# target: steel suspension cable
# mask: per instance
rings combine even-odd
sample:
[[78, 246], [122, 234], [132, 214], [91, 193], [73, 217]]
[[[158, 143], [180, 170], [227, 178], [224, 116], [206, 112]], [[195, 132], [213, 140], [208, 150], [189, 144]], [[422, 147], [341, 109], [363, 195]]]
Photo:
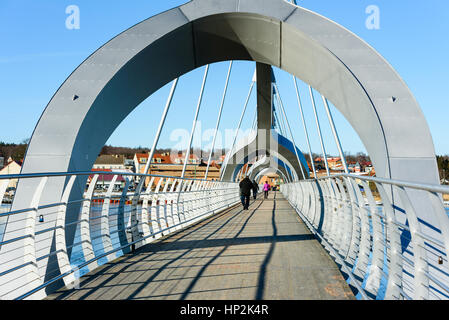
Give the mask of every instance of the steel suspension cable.
[[[172, 101], [178, 82], [179, 78], [176, 78], [173, 82], [161, 119], [159, 125], [156, 135], [153, 142], [149, 157], [144, 169], [144, 174], [148, 174], [150, 170], [151, 162], [155, 152], [161, 133], [166, 120], [167, 115], [171, 105]], [[141, 191], [143, 186], [146, 179], [141, 178], [135, 192], [136, 196], [140, 196]]]
[[[282, 134], [286, 136], [287, 134], [287, 128], [286, 126], [284, 117], [282, 117], [282, 113], [277, 115], [278, 120], [281, 125], [283, 129], [282, 128], [283, 133]], [[275, 90], [275, 92], [274, 96], [276, 96], [276, 99], [280, 108], [281, 108], [280, 95], [280, 94], [276, 87], [274, 87], [278, 85], [275, 83], [273, 83], [273, 86]], [[276, 114], [278, 110], [276, 107]]]
[[255, 109], [253, 121], [252, 128], [253, 130], [257, 129], [257, 106]]
[[309, 86], [309, 91], [311, 99], [313, 109], [318, 133], [320, 141], [322, 152], [327, 174], [327, 176], [330, 176], [330, 173], [328, 165], [326, 153], [324, 143], [322, 137], [321, 129], [317, 113], [315, 101], [312, 89], [310, 85]]
[[203, 80], [200, 93], [196, 110], [192, 126], [189, 143], [188, 149], [186, 151], [186, 155], [184, 161], [183, 168], [181, 176], [181, 180], [178, 193], [177, 202], [179, 203], [180, 194], [183, 186], [184, 180], [185, 175], [188, 161], [190, 156], [190, 152], [196, 127], [198, 117], [202, 101], [205, 85], [207, 78], [209, 69], [209, 65], [207, 65], [205, 69]]
[[346, 160], [342, 149], [341, 142], [339, 138], [331, 112], [328, 103], [327, 99], [322, 95], [322, 98], [328, 118], [331, 129], [338, 149], [344, 169], [345, 173], [349, 175], [349, 172]]
[[219, 111], [216, 125], [214, 134], [213, 141], [209, 157], [206, 171], [204, 179], [207, 180], [208, 175], [212, 156], [214, 152], [216, 140], [217, 135], [219, 127], [221, 121], [222, 113], [225, 101], [227, 91], [233, 62], [232, 60], [229, 65], [229, 67], [226, 79], [225, 86], [221, 103]]
[[230, 160], [229, 158], [233, 155], [232, 154], [236, 141], [238, 134], [240, 130], [243, 119], [247, 108], [252, 91], [255, 83], [254, 78], [251, 83], [248, 95], [246, 99], [238, 125], [237, 130], [234, 136], [233, 142], [231, 148], [229, 152], [229, 156], [227, 157], [226, 162], [221, 173], [220, 180], [224, 179], [223, 178], [224, 173]]
[[277, 111], [277, 109], [274, 109], [274, 116], [277, 126], [278, 129], [280, 134], [284, 136], [286, 135], [286, 132], [284, 126], [283, 128], [283, 124]]
[[171, 105], [172, 101], [178, 82], [179, 78], [178, 78], [173, 81], [173, 82], [165, 108], [163, 112], [159, 126], [149, 155], [149, 160], [146, 164], [144, 171], [144, 174], [148, 174], [150, 166], [151, 166], [151, 161], [153, 157], [160, 137], [163, 127], [165, 123], [168, 112]]
[[297, 149], [296, 144], [288, 119], [286, 115], [285, 109], [283, 105], [279, 90], [277, 84], [274, 84], [277, 95], [278, 100], [282, 113], [284, 117], [294, 146], [295, 152], [297, 158], [298, 164], [300, 167], [303, 179], [306, 179], [303, 167], [301, 162], [299, 156]]
[[314, 163], [309, 136], [306, 124], [302, 105], [296, 78], [297, 77], [293, 76], [294, 84], [295, 86], [297, 99], [300, 112], [305, 135], [309, 152], [311, 164], [315, 179], [317, 178], [316, 169]]

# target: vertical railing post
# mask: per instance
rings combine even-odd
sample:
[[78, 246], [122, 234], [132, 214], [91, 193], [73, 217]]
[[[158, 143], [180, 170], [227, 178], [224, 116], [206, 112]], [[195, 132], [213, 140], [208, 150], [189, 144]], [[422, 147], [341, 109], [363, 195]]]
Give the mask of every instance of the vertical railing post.
[[389, 300], [399, 300], [402, 287], [402, 276], [403, 268], [402, 249], [400, 235], [399, 231], [396, 225], [397, 221], [394, 212], [393, 206], [389, 199], [389, 197], [382, 184], [376, 182], [376, 186], [382, 200], [383, 208], [386, 218], [385, 226], [386, 232], [386, 242], [389, 243], [389, 247], [387, 247], [386, 252], [390, 254], [388, 266], [388, 279], [384, 299]]
[[[0, 278], [0, 286], [9, 285], [14, 281], [16, 289], [1, 296], [0, 298], [6, 300], [19, 296], [40, 285], [45, 280], [41, 278], [38, 267], [35, 247], [36, 241], [35, 237], [36, 233], [36, 226], [39, 205], [43, 191], [48, 181], [48, 176], [36, 179], [37, 187], [34, 192], [31, 200], [29, 204], [29, 211], [17, 215], [13, 221], [11, 216], [7, 216], [7, 223], [14, 225], [22, 219], [26, 221], [25, 228], [16, 229], [15, 232], [4, 233], [2, 241], [5, 242], [17, 237], [24, 236], [23, 240], [8, 244], [1, 245], [2, 254], [11, 250], [22, 251], [21, 255], [16, 255], [15, 259], [4, 261], [0, 264], [0, 274], [9, 270], [14, 270], [3, 275]], [[47, 295], [43, 289], [30, 296], [34, 299], [42, 299]], [[14, 269], [23, 264], [23, 267], [15, 270]]]
[[348, 191], [352, 217], [352, 228], [351, 232], [350, 245], [346, 257], [346, 261], [352, 266], [354, 266], [359, 251], [360, 239], [360, 209], [358, 205], [357, 198], [352, 182], [352, 178], [347, 178], [342, 180], [345, 184]]
[[372, 254], [371, 263], [368, 276], [365, 287], [365, 290], [375, 296], [377, 296], [380, 284], [382, 271], [384, 260], [384, 238], [380, 218], [377, 211], [376, 203], [369, 185], [367, 182], [362, 180], [361, 183], [365, 191], [366, 199], [367, 197], [370, 212], [370, 216], [372, 231], [371, 233], [372, 237]]
[[140, 230], [144, 239], [143, 244], [147, 244], [153, 240], [148, 237], [154, 233], [153, 225], [153, 221], [151, 217], [151, 208], [153, 207], [148, 205], [151, 200], [152, 194], [152, 186], [156, 177], [151, 177], [148, 185], [142, 197], [142, 209], [141, 207], [139, 222], [140, 220]]
[[414, 282], [415, 286], [414, 291], [414, 299], [419, 300], [429, 300], [429, 280], [427, 276], [428, 272], [428, 262], [424, 240], [418, 235], [422, 232], [414, 206], [412, 204], [405, 188], [401, 187], [395, 186], [399, 191], [400, 198], [405, 210], [410, 227], [411, 241], [413, 248], [414, 276]]
[[[95, 254], [92, 243], [91, 239], [90, 222], [91, 206], [92, 198], [99, 175], [95, 174], [92, 178], [89, 185], [88, 189], [86, 193], [85, 200], [82, 205], [82, 208], [80, 220], [80, 237], [83, 256], [84, 260], [88, 261], [94, 258]], [[98, 265], [97, 261], [95, 261], [88, 266], [90, 271], [96, 268]]]
[[[109, 219], [111, 198], [115, 183], [116, 183], [118, 176], [114, 175], [111, 181], [105, 196], [103, 204], [102, 211], [100, 219], [100, 230], [102, 245], [104, 253], [111, 251], [113, 247], [110, 235], [110, 223]], [[114, 260], [117, 254], [113, 253], [105, 257], [108, 262]]]
[[[76, 175], [72, 175], [69, 180], [65, 188], [60, 202], [62, 203], [58, 208], [56, 221], [55, 236], [55, 249], [59, 268], [61, 275], [71, 270], [70, 259], [67, 252], [65, 225], [67, 205], [72, 188], [77, 177]], [[71, 274], [63, 278], [64, 283], [67, 287], [72, 288], [75, 283], [75, 276], [72, 272]]]
[[[117, 223], [117, 229], [119, 241], [120, 246], [124, 246], [132, 242], [138, 238], [136, 213], [135, 210], [131, 210], [131, 211], [127, 220], [125, 214], [125, 208], [130, 181], [126, 176], [125, 179], [125, 183], [124, 187], [120, 196], [118, 208]], [[122, 252], [125, 253], [134, 252], [135, 248], [134, 244], [130, 247], [122, 249]]]

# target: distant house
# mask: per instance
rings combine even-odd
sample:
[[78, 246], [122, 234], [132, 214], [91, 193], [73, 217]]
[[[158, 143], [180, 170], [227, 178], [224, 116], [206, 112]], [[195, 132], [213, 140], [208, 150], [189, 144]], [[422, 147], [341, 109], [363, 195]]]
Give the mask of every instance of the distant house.
[[[327, 157], [327, 163], [330, 170], [337, 171], [344, 171], [344, 167], [342, 161], [340, 157]], [[318, 157], [314, 159], [315, 167], [319, 170], [320, 168], [323, 169], [325, 168], [324, 158], [322, 157]], [[309, 169], [312, 170], [312, 169], [309, 164]]]
[[[149, 157], [149, 153], [136, 153], [134, 156], [133, 160], [135, 169], [135, 172], [140, 174], [144, 174], [145, 168], [148, 162]], [[167, 153], [155, 153], [153, 156], [151, 163], [150, 172], [154, 167], [154, 165], [160, 165], [158, 164], [165, 165], [172, 164], [172, 162], [171, 157], [169, 152], [165, 152]], [[137, 178], [136, 182], [140, 180], [141, 179]]]
[[330, 170], [339, 171], [344, 171], [343, 163], [342, 162], [340, 157], [336, 157], [334, 158], [328, 158], [328, 163]]
[[109, 169], [113, 171], [122, 171], [126, 170], [125, 163], [125, 157], [122, 155], [102, 155], [97, 158], [97, 159], [93, 167], [93, 169]]
[[259, 183], [262, 184], [263, 184], [266, 182], [268, 182], [272, 188], [273, 187], [280, 185], [280, 179], [279, 175], [275, 174], [267, 174], [269, 175], [265, 175], [261, 178]]
[[[172, 162], [176, 164], [184, 164], [185, 159], [186, 155], [185, 153], [181, 154], [173, 155], [170, 157], [172, 158]], [[194, 154], [190, 154], [188, 158], [188, 164], [200, 164], [201, 160], [198, 156]]]
[[149, 153], [136, 153], [133, 159], [135, 171], [137, 173], [143, 173], [143, 171], [148, 161], [149, 157]]
[[172, 162], [171, 157], [169, 152], [165, 152], [167, 153], [157, 153], [153, 155], [152, 164], [172, 164]]
[[[14, 161], [10, 158], [9, 158], [7, 163], [0, 171], [0, 175], [13, 175], [20, 174], [21, 170], [21, 163]], [[17, 186], [18, 179], [11, 179], [11, 180], [7, 188], [16, 188]]]
[[[107, 190], [109, 187], [113, 179], [114, 175], [102, 174], [104, 175], [99, 175], [96, 185], [95, 189], [98, 190]], [[126, 181], [124, 177], [120, 175], [118, 175], [116, 180], [114, 184], [114, 191], [122, 191], [125, 186]], [[106, 172], [111, 172], [114, 170], [108, 169], [92, 169], [93, 172], [97, 171]], [[94, 174], [93, 174], [89, 176], [88, 181], [89, 185], [94, 176]]]

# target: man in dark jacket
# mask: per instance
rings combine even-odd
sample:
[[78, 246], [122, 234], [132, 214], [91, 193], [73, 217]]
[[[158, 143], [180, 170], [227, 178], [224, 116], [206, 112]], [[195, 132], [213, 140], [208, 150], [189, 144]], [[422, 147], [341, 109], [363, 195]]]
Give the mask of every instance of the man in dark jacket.
[[249, 201], [251, 193], [251, 191], [253, 188], [253, 184], [250, 179], [246, 176], [239, 184], [240, 190], [241, 201], [244, 208], [244, 210], [248, 210], [249, 206]]
[[259, 186], [255, 180], [253, 180], [253, 194], [254, 200], [256, 200], [258, 191], [259, 190]]

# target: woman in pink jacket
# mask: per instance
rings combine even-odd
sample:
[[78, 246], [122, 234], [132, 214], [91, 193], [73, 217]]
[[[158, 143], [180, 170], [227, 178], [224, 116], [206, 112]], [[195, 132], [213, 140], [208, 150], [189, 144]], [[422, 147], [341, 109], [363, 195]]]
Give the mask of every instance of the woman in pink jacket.
[[268, 194], [270, 189], [270, 184], [269, 186], [268, 181], [266, 181], [263, 187], [264, 194], [264, 198], [266, 199], [268, 198]]

